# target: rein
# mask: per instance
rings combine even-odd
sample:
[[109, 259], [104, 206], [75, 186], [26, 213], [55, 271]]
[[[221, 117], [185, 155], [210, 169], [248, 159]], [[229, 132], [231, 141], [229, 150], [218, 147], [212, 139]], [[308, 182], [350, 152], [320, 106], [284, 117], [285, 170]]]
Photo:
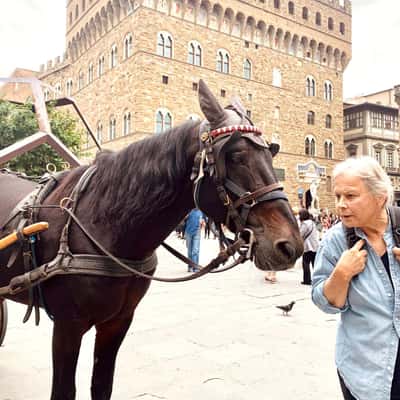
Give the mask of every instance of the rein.
[[[154, 253], [145, 260], [135, 261], [123, 260], [114, 256], [92, 236], [82, 224], [75, 213], [80, 195], [85, 191], [91, 178], [96, 170], [95, 166], [89, 167], [83, 174], [69, 197], [63, 198], [58, 205], [25, 205], [22, 211], [44, 208], [58, 208], [68, 214], [68, 219], [61, 233], [60, 246], [55, 259], [19, 276], [14, 277], [7, 286], [0, 288], [0, 297], [6, 295], [14, 295], [24, 290], [29, 289], [56, 275], [81, 273], [100, 276], [108, 274], [97, 267], [82, 267], [79, 262], [96, 263], [105, 264], [104, 256], [92, 255], [72, 254], [68, 245], [68, 240], [70, 225], [72, 221], [77, 225], [86, 236], [114, 265], [123, 269], [126, 274], [116, 271], [113, 276], [129, 276], [133, 275], [142, 278], [164, 282], [180, 282], [192, 280], [211, 272], [223, 272], [252, 258], [253, 248], [255, 241], [253, 232], [245, 227], [248, 215], [252, 207], [261, 202], [279, 199], [288, 200], [283, 192], [283, 188], [278, 182], [267, 185], [252, 192], [248, 192], [230, 180], [223, 178], [214, 154], [215, 144], [225, 145], [233, 135], [242, 135], [262, 147], [269, 148], [268, 144], [261, 137], [261, 132], [257, 127], [246, 125], [236, 125], [200, 133], [200, 148], [195, 157], [191, 177], [193, 184], [193, 195], [195, 204], [201, 209], [199, 202], [199, 197], [202, 179], [207, 175], [211, 177], [216, 187], [220, 199], [227, 209], [226, 226], [232, 218], [237, 228], [234, 242], [230, 244], [219, 225], [221, 240], [221, 250], [217, 257], [204, 267], [197, 265], [165, 243], [161, 243], [166, 249], [179, 258], [190, 265], [199, 268], [198, 272], [183, 277], [173, 278], [157, 277], [147, 273], [155, 270], [157, 260]], [[236, 253], [240, 255], [231, 265], [218, 270], [214, 270]], [[236, 200], [232, 201], [229, 192], [235, 195]]]

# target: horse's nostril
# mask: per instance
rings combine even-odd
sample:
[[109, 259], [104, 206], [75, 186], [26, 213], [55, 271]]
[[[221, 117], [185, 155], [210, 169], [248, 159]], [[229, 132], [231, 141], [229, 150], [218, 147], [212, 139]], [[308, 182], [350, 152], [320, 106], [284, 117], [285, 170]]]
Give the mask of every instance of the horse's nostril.
[[292, 259], [295, 258], [296, 254], [295, 248], [286, 240], [276, 240], [274, 243], [274, 247], [281, 253], [287, 257], [288, 259]]

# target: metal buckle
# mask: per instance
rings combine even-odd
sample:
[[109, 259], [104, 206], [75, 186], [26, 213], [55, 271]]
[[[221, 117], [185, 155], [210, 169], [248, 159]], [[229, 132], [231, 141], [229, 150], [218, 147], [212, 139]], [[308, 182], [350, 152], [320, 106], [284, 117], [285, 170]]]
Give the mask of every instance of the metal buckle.
[[[248, 259], [251, 259], [253, 246], [256, 241], [254, 233], [251, 229], [247, 228], [240, 232], [239, 233], [239, 238], [240, 238], [244, 240], [248, 242], [243, 245], [242, 245], [239, 251], [240, 254], [245, 256], [247, 260]], [[243, 235], [244, 233], [248, 234], [248, 238], [244, 238]]]

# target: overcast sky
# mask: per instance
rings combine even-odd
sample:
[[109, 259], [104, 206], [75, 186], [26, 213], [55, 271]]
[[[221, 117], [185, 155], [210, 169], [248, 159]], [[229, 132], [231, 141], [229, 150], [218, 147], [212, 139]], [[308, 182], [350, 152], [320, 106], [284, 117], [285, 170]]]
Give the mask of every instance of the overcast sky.
[[[350, 97], [386, 89], [400, 83], [400, 53], [399, 49], [400, 29], [400, 0], [353, 0], [353, 54], [352, 59], [344, 74], [344, 97]], [[0, 77], [8, 76], [17, 67], [38, 70], [40, 65], [62, 54], [65, 49], [65, 8], [66, 0], [0, 0], [1, 11], [0, 18]]]

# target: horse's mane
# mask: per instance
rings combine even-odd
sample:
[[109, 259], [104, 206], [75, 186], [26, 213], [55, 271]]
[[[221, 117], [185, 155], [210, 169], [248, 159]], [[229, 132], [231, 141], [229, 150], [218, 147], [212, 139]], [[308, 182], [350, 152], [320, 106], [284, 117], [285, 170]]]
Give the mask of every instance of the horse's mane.
[[193, 139], [194, 129], [198, 126], [198, 122], [189, 121], [165, 132], [131, 144], [118, 152], [104, 151], [98, 154], [94, 162], [97, 170], [91, 182], [92, 192], [92, 205], [94, 212], [94, 222], [112, 223], [127, 228], [134, 225], [139, 228], [147, 217], [157, 209], [161, 210], [169, 206], [180, 194], [178, 189], [182, 182], [188, 168], [187, 161], [187, 148]]

